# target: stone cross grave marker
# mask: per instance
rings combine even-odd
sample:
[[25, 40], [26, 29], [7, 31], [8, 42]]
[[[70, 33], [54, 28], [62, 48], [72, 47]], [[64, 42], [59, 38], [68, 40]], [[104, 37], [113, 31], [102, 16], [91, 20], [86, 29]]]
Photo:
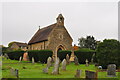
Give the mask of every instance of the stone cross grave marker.
[[50, 57], [48, 57], [47, 62], [47, 68], [50, 68], [52, 65], [52, 58]]
[[85, 63], [86, 61], [86, 66], [89, 66], [88, 61], [88, 59], [86, 59]]
[[62, 62], [62, 70], [66, 71], [66, 65], [67, 63], [65, 58]]
[[97, 79], [97, 72], [96, 72], [85, 70], [86, 78], [87, 79], [88, 79], [92, 78]]
[[34, 58], [33, 56], [32, 59], [32, 63], [35, 63]]
[[67, 64], [71, 63], [70, 62], [69, 59], [69, 55], [67, 53], [66, 58]]
[[59, 67], [60, 61], [58, 57], [55, 61], [54, 68], [52, 72], [52, 74], [56, 75], [59, 74]]
[[116, 65], [114, 64], [109, 64], [108, 66], [107, 73], [108, 77], [116, 77]]
[[79, 70], [77, 69], [76, 71], [75, 78], [80, 78], [82, 71], [83, 70]]
[[79, 64], [78, 59], [75, 55], [74, 60], [75, 65], [78, 65]]

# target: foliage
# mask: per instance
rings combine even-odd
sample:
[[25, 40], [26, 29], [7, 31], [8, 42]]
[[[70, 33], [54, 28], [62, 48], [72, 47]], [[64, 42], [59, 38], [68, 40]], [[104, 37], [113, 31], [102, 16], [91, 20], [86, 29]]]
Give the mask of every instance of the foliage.
[[83, 37], [78, 39], [79, 43], [77, 44], [82, 48], [88, 48], [94, 50], [95, 50], [97, 46], [97, 42], [93, 36], [86, 36], [88, 37], [84, 38]]
[[47, 58], [50, 57], [52, 57], [53, 52], [50, 50], [30, 50], [29, 52], [28, 50], [28, 55], [30, 60], [32, 61], [32, 56], [35, 60], [35, 62], [41, 61], [39, 62], [43, 63], [46, 63], [47, 62]]
[[15, 41], [11, 42], [8, 44], [9, 49], [11, 47], [14, 42], [15, 44]]
[[104, 41], [100, 43], [97, 48], [97, 53], [96, 54], [97, 60], [100, 66], [101, 65], [104, 67], [102, 68], [107, 68], [107, 65], [110, 64], [117, 64], [115, 65], [120, 66], [120, 62], [119, 64], [120, 60], [120, 42], [116, 40], [112, 39], [104, 39], [106, 40], [102, 40]]
[[89, 62], [91, 62], [92, 57], [95, 52], [96, 51], [86, 48], [82, 48], [82, 49], [75, 51], [74, 52], [77, 57], [80, 64], [85, 64], [86, 59], [88, 59]]
[[82, 37], [78, 39], [79, 43], [78, 44], [81, 48], [85, 48], [85, 40], [87, 39]]
[[64, 59], [66, 59], [66, 55], [68, 54], [70, 58], [71, 54], [71, 51], [67, 50], [60, 50], [57, 55], [61, 61]]
[[22, 58], [25, 51], [20, 50], [16, 50], [14, 51], [7, 51], [6, 53], [9, 57], [10, 59], [15, 60], [19, 60], [19, 59], [22, 55]]
[[2, 52], [3, 56], [5, 52], [6, 53], [8, 49], [8, 47], [6, 47], [2, 46]]

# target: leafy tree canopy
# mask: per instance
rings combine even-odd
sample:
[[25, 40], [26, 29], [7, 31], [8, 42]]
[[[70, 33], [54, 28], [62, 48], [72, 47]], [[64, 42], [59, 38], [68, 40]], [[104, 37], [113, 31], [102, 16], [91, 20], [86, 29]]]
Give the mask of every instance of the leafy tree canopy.
[[88, 48], [94, 50], [95, 50], [97, 46], [97, 42], [93, 36], [88, 36], [85, 38], [82, 37], [78, 39], [79, 43], [77, 44], [82, 48]]

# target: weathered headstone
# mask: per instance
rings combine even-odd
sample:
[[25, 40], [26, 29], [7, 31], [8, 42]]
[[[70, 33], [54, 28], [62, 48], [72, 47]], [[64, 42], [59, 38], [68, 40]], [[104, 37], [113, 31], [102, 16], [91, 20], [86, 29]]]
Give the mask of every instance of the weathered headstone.
[[43, 73], [49, 74], [48, 73], [48, 67], [43, 69]]
[[7, 55], [5, 52], [4, 57], [8, 59], [9, 59], [8, 53]]
[[86, 66], [89, 66], [87, 58], [86, 60], [85, 63], [86, 61]]
[[75, 65], [78, 65], [79, 64], [78, 59], [75, 55], [74, 60]]
[[88, 79], [92, 78], [97, 79], [97, 72], [96, 72], [85, 70], [86, 78], [87, 79]]
[[107, 73], [108, 77], [115, 77], [116, 75], [116, 65], [114, 64], [109, 64], [107, 69]]
[[66, 58], [67, 64], [71, 63], [70, 62], [69, 59], [69, 55], [67, 53]]
[[35, 63], [34, 58], [33, 56], [32, 59], [32, 63]]
[[76, 71], [75, 78], [80, 78], [80, 76], [82, 72], [82, 70], [78, 70], [78, 68]]
[[52, 58], [50, 57], [48, 57], [47, 62], [47, 68], [50, 68], [52, 65]]
[[66, 71], [64, 70], [66, 70], [66, 65], [67, 63], [65, 58], [62, 62], [62, 70]]
[[58, 57], [55, 61], [54, 68], [52, 72], [52, 74], [56, 75], [59, 74], [59, 67], [60, 61]]
[[23, 61], [22, 60], [22, 55], [19, 59], [19, 62]]
[[10, 71], [10, 73], [11, 75], [16, 77], [19, 78], [19, 74], [17, 69], [15, 69], [11, 68]]

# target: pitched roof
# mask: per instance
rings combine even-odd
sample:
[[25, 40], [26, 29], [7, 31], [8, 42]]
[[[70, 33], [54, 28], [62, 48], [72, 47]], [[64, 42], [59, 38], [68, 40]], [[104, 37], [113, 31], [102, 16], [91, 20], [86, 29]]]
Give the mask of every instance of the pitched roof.
[[48, 40], [48, 37], [51, 32], [56, 25], [56, 23], [51, 25], [38, 30], [32, 38], [28, 43], [28, 44], [32, 44], [40, 42], [47, 40]]
[[15, 43], [19, 46], [28, 47], [28, 44], [27, 43], [15, 42], [13, 43]]

